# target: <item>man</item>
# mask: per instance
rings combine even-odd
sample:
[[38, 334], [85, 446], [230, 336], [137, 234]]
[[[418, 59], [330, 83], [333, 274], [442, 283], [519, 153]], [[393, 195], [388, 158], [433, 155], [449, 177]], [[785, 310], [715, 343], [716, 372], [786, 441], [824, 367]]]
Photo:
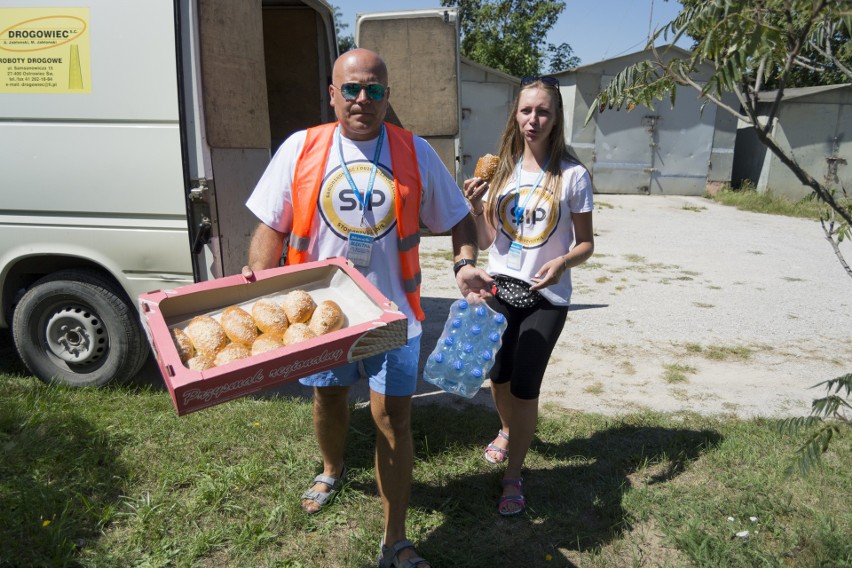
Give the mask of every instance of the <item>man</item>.
[[[370, 408], [377, 430], [375, 457], [376, 476], [383, 503], [385, 527], [380, 555], [382, 566], [428, 566], [406, 538], [405, 520], [410, 493], [413, 462], [413, 443], [410, 423], [411, 395], [415, 392], [420, 348], [421, 322], [425, 317], [420, 306], [419, 225], [421, 221], [435, 233], [451, 230], [457, 283], [463, 295], [486, 296], [493, 280], [476, 266], [475, 226], [461, 191], [432, 148], [424, 140], [384, 121], [390, 93], [387, 68], [377, 53], [358, 48], [339, 57], [334, 66], [330, 94], [338, 122], [296, 133], [282, 144], [246, 204], [261, 221], [251, 239], [248, 272], [277, 266], [288, 234], [287, 264], [345, 256], [408, 316], [408, 345], [362, 361], [370, 386]], [[358, 378], [358, 363], [301, 379], [302, 384], [314, 386], [314, 425], [324, 469], [302, 497], [302, 507], [311, 514], [326, 506], [345, 480], [344, 442], [349, 423], [348, 390]]]

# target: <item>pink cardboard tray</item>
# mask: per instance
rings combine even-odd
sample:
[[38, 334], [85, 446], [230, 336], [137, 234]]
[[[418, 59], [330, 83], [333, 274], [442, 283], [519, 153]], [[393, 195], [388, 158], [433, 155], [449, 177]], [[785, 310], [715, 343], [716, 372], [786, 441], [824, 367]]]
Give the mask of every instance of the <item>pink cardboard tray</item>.
[[[317, 372], [330, 369], [402, 346], [407, 343], [407, 318], [362, 275], [342, 257], [327, 260], [259, 271], [251, 281], [237, 275], [167, 290], [160, 290], [140, 295], [138, 300], [142, 321], [159, 367], [179, 416], [295, 380]], [[191, 370], [182, 363], [172, 338], [171, 329], [184, 327], [196, 315], [207, 314], [217, 318], [226, 307], [237, 305], [249, 311], [255, 300], [264, 297], [280, 299], [296, 288], [308, 292], [318, 304], [328, 298], [338, 303], [346, 317], [346, 327], [322, 336], [203, 371]]]

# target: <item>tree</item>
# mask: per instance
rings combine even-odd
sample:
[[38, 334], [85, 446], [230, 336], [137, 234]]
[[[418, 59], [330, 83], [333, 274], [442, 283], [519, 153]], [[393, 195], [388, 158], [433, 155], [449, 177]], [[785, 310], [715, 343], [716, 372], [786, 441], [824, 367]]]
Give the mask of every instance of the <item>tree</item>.
[[574, 54], [573, 50], [569, 44], [564, 42], [557, 46], [553, 44], [548, 44], [548, 51], [550, 55], [549, 72], [553, 73], [572, 69], [578, 67], [581, 61], [579, 57]]
[[[843, 70], [852, 68], [852, 38], [847, 30], [842, 27], [837, 27], [823, 39], [822, 45], [805, 44], [796, 58], [787, 78], [787, 87], [801, 87], [838, 84], [849, 80], [849, 76]], [[771, 23], [779, 28], [785, 26], [787, 15], [783, 10], [774, 10], [766, 15]], [[808, 15], [792, 10], [789, 14], [793, 26], [799, 31], [807, 23]], [[696, 46], [704, 37], [704, 30], [696, 26], [689, 26], [686, 33], [696, 41]], [[767, 77], [764, 87], [770, 90], [777, 88], [777, 73]], [[676, 0], [686, 8], [692, 8], [700, 4], [704, 0]], [[823, 52], [830, 52], [833, 57], [826, 57]]]
[[[668, 96], [673, 105], [678, 87], [686, 87], [697, 91], [700, 97], [753, 126], [758, 139], [786, 165], [801, 183], [812, 190], [811, 197], [827, 205], [821, 223], [827, 239], [847, 274], [852, 278], [852, 270], [840, 250], [839, 243], [849, 236], [852, 223], [852, 202], [845, 188], [816, 178], [800, 166], [791, 152], [772, 135], [784, 89], [792, 82], [795, 68], [831, 68], [839, 71], [852, 81], [852, 70], [845, 65], [835, 47], [838, 39], [852, 35], [852, 4], [847, 0], [701, 0], [684, 2], [684, 8], [679, 15], [650, 38], [648, 46], [653, 52], [653, 58], [624, 68], [598, 96], [586, 118], [586, 124], [595, 113], [624, 106], [630, 109], [639, 104], [653, 108], [653, 102]], [[662, 36], [674, 43], [685, 34], [693, 36], [697, 42], [689, 56], [666, 58], [653, 45]], [[761, 117], [758, 111], [759, 96], [769, 89], [774, 89], [768, 115]], [[739, 103], [738, 109], [723, 103], [722, 95], [733, 92]], [[699, 79], [706, 68], [712, 70], [706, 82]]]
[[355, 44], [354, 38], [351, 34], [347, 35], [343, 35], [343, 30], [350, 26], [346, 23], [342, 23], [342, 15], [338, 6], [332, 6], [333, 10], [333, 17], [335, 26], [335, 30], [338, 42], [338, 49], [340, 54], [341, 54], [354, 48]]
[[579, 58], [573, 55], [573, 51], [567, 43], [556, 46], [545, 42], [546, 35], [555, 24], [559, 16], [565, 10], [565, 2], [561, 0], [441, 0], [443, 7], [457, 7], [459, 11], [461, 38], [461, 54], [479, 63], [505, 72], [515, 76], [540, 75], [544, 60], [551, 60], [550, 71], [561, 70], [580, 64]]
[[[841, 264], [851, 278], [852, 271], [840, 251], [839, 243], [849, 236], [852, 223], [852, 201], [843, 186], [820, 181], [800, 166], [791, 151], [773, 137], [773, 129], [785, 88], [797, 80], [796, 69], [809, 69], [815, 73], [839, 72], [852, 81], [852, 72], [848, 65], [849, 45], [841, 42], [852, 35], [852, 3], [847, 0], [681, 0], [684, 8], [675, 19], [653, 35], [648, 44], [653, 53], [652, 58], [626, 68], [599, 94], [586, 118], [586, 124], [595, 113], [625, 106], [629, 110], [640, 104], [653, 108], [653, 102], [668, 97], [674, 104], [677, 88], [684, 87], [697, 91], [700, 97], [753, 126], [758, 139], [787, 166], [800, 182], [812, 189], [811, 197], [826, 205], [821, 225]], [[848, 401], [852, 385], [852, 373], [815, 386], [826, 385], [827, 396], [813, 401], [811, 417], [787, 419], [780, 423], [780, 430], [791, 432], [818, 426], [799, 449], [798, 469], [805, 473], [828, 448], [832, 437], [847, 433], [852, 424], [845, 415], [852, 407]], [[653, 47], [659, 37], [673, 35], [673, 44], [686, 33], [697, 40], [690, 56], [666, 58]], [[766, 117], [758, 113], [759, 96], [768, 89], [773, 91]], [[733, 92], [739, 102], [738, 109], [723, 103], [722, 95]], [[708, 67], [710, 71], [709, 79], [700, 80]]]

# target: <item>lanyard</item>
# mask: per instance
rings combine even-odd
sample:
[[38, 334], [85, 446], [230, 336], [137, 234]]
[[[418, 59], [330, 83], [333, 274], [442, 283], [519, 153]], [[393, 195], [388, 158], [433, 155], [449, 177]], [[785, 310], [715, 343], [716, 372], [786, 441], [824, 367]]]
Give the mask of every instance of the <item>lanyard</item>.
[[374, 183], [377, 172], [377, 165], [379, 161], [384, 138], [385, 128], [383, 124], [380, 131], [373, 159], [368, 185], [363, 199], [349, 171], [343, 155], [342, 144], [339, 124], [335, 131], [335, 136], [337, 140], [339, 158], [345, 178], [354, 192], [359, 203], [362, 209], [362, 224], [363, 224], [365, 212], [372, 209], [371, 199], [373, 190]]
[[514, 205], [516, 225], [520, 229], [525, 210], [529, 202], [543, 178], [548, 164], [549, 159], [545, 163], [538, 175], [534, 184], [530, 190], [523, 204], [519, 208], [520, 184], [520, 179], [521, 179], [523, 155], [522, 155], [517, 165], [516, 184], [516, 191], [514, 199]]

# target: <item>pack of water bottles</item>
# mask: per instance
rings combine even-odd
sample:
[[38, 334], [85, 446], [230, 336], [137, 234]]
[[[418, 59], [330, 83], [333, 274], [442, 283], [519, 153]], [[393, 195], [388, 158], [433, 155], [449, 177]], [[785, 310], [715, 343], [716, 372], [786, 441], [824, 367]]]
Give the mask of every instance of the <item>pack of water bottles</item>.
[[472, 304], [462, 299], [453, 303], [442, 333], [433, 351], [428, 358], [424, 371], [424, 379], [447, 392], [471, 398], [478, 392], [488, 372], [494, 364], [494, 358], [502, 343], [502, 336], [507, 326], [505, 317], [482, 302]]

